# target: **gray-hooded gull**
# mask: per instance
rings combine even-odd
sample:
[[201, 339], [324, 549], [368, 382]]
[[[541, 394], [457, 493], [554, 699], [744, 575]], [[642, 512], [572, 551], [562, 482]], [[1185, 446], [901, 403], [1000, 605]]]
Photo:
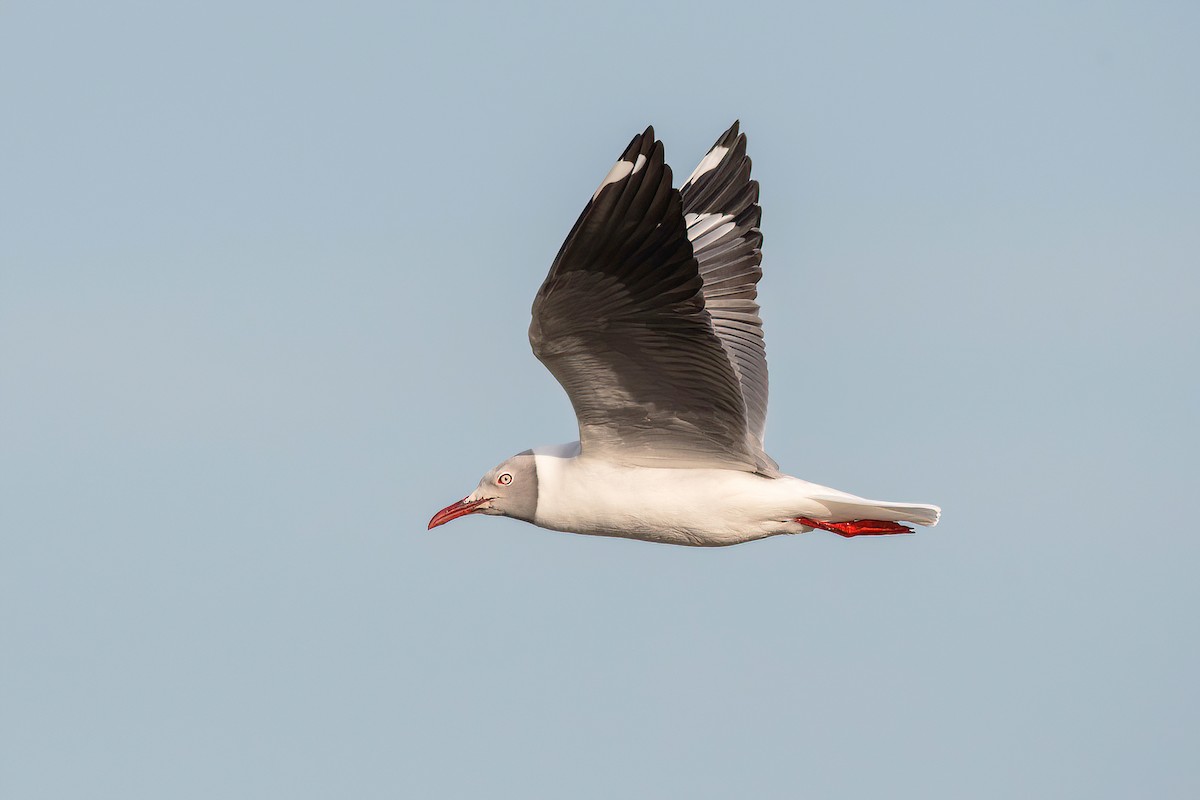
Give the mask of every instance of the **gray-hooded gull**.
[[726, 546], [771, 536], [824, 529], [847, 537], [912, 532], [903, 522], [933, 526], [941, 514], [936, 506], [871, 500], [785, 475], [762, 448], [769, 381], [756, 288], [761, 273], [758, 185], [751, 177], [745, 137], [736, 122], [708, 152], [680, 190], [672, 188], [672, 173], [651, 127], [635, 137], [601, 183], [567, 237], [534, 300], [529, 338], [534, 353], [566, 390], [578, 419], [579, 442], [521, 452], [488, 472], [470, 495], [435, 514], [429, 529], [468, 514], [505, 515], [554, 530], [695, 546]]

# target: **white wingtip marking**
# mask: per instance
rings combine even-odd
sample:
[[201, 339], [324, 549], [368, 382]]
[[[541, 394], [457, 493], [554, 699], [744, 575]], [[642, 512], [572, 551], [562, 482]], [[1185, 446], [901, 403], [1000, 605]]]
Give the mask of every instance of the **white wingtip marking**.
[[729, 151], [729, 148], [722, 146], [715, 146], [705, 156], [684, 184], [691, 183], [709, 171], [713, 170], [720, 164], [724, 157]]
[[593, 202], [605, 186], [615, 183], [625, 178], [636, 170], [633, 163], [624, 160], [620, 160], [615, 163], [593, 195]]
[[638, 154], [632, 170], [631, 174], [635, 174], [641, 170], [644, 166], [647, 160], [644, 154]]
[[702, 214], [690, 213], [685, 215], [685, 222], [689, 240], [694, 242], [701, 236], [716, 227], [731, 222], [734, 218], [730, 215], [715, 213], [706, 213]]
[[728, 222], [719, 225], [707, 231], [704, 235], [693, 238], [689, 235], [693, 245], [693, 249], [698, 252], [704, 249], [725, 236], [736, 228], [735, 222]]

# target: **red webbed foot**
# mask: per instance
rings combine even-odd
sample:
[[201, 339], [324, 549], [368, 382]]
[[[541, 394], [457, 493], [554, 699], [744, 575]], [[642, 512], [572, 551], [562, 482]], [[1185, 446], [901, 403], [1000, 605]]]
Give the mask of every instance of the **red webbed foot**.
[[798, 517], [794, 521], [807, 526], [832, 532], [847, 538], [862, 535], [883, 535], [913, 533], [913, 529], [895, 522], [875, 520], [856, 520], [848, 522], [824, 522], [805, 517]]

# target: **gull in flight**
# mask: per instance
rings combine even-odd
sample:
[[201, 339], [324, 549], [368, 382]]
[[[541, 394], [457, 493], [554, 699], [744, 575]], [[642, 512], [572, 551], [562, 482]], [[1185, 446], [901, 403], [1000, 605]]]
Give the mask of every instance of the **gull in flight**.
[[533, 449], [517, 454], [485, 474], [471, 494], [434, 514], [429, 529], [470, 514], [507, 516], [553, 530], [691, 546], [726, 546], [777, 535], [822, 529], [847, 537], [913, 532], [905, 523], [936, 526], [941, 512], [937, 506], [872, 500], [783, 474], [763, 448], [768, 376], [756, 285], [761, 275], [761, 214], [744, 136], [736, 123], [718, 140], [678, 191], [652, 128], [636, 136], [601, 182], [564, 242], [534, 300], [528, 337], [534, 353], [566, 390], [578, 418], [579, 440], [570, 444]]

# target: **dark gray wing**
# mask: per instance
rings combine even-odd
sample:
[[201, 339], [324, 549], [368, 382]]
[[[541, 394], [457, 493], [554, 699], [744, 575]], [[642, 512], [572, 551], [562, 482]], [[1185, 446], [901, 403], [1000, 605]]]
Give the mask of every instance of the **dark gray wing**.
[[712, 319], [714, 328], [738, 378], [746, 409], [748, 429], [761, 452], [768, 401], [768, 373], [756, 285], [761, 277], [761, 211], [758, 203], [759, 189], [758, 182], [750, 179], [751, 161], [746, 154], [746, 136], [740, 134], [737, 121], [719, 138], [680, 190], [688, 232], [703, 282], [705, 305]]
[[534, 301], [529, 337], [534, 352], [567, 391], [577, 416], [583, 453], [644, 466], [722, 467], [756, 472], [768, 467], [748, 432], [745, 408], [738, 379], [705, 309], [702, 282], [687, 234], [679, 192], [672, 188], [672, 170], [664, 163], [663, 147], [650, 128], [633, 140], [601, 184], [566, 239]]

